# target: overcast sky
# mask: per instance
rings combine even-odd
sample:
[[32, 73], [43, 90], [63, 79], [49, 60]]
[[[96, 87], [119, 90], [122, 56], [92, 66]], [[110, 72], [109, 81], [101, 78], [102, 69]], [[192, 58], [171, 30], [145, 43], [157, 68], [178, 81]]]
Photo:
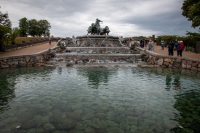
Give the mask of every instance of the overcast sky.
[[171, 35], [185, 35], [186, 31], [198, 31], [198, 29], [193, 29], [191, 26], [191, 22], [181, 15], [182, 12], [181, 7], [184, 0], [0, 0], [1, 12], [8, 12], [9, 17], [12, 23], [12, 27], [18, 27], [19, 19], [25, 17], [30, 20], [30, 19], [34, 19], [39, 20], [44, 19], [50, 22], [51, 28], [51, 35], [59, 37], [72, 37], [72, 35], [77, 36], [83, 35], [87, 34], [87, 30], [90, 25], [95, 22], [96, 18], [97, 18], [103, 21], [101, 27], [109, 26], [111, 35], [123, 36], [125, 37], [130, 36], [134, 36]]

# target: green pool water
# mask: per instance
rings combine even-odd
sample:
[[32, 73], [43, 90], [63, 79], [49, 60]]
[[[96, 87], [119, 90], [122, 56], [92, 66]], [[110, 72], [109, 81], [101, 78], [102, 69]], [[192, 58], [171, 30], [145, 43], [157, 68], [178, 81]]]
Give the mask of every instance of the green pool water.
[[109, 67], [111, 68], [98, 67], [94, 68], [90, 67], [68, 68], [57, 67], [55, 68], [27, 68], [8, 70], [0, 70], [0, 133], [168, 133], [172, 132], [177, 133], [199, 133], [200, 129], [200, 74], [196, 72], [183, 71], [174, 69], [148, 68], [134, 68], [128, 67], [124, 68], [118, 67]]

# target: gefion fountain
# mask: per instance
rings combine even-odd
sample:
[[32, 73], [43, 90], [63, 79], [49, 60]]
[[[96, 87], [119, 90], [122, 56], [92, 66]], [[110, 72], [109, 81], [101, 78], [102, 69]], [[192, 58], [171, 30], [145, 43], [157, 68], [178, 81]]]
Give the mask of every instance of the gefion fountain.
[[79, 65], [91, 66], [98, 65], [137, 65], [138, 61], [140, 61], [140, 53], [134, 49], [130, 48], [127, 44], [123, 44], [118, 36], [110, 36], [109, 33], [110, 31], [108, 26], [105, 26], [105, 28], [101, 28], [100, 26], [100, 22], [103, 22], [97, 18], [95, 23], [93, 23], [89, 26], [87, 35], [74, 37], [72, 39], [68, 38], [67, 37], [64, 41], [63, 39], [64, 48], [61, 53], [56, 53], [55, 58], [53, 59], [56, 63], [58, 65], [64, 65], [68, 66]]

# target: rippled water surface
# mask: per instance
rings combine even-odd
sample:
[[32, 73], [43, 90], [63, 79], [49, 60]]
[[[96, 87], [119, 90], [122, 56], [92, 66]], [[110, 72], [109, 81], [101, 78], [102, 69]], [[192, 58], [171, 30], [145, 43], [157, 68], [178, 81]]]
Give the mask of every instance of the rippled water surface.
[[195, 72], [190, 72], [171, 69], [161, 69], [127, 68], [104, 68], [100, 67], [96, 68], [55, 68], [28, 68], [9, 70], [0, 70], [0, 133], [88, 133], [167, 133], [171, 132], [180, 133], [196, 133], [200, 131], [200, 74]]

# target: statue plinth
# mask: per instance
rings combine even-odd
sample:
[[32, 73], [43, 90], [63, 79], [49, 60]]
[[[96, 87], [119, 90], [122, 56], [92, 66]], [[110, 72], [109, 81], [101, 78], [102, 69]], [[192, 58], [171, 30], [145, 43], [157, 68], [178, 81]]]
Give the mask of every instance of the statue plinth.
[[119, 41], [119, 37], [115, 36], [105, 35], [87, 35], [83, 36], [77, 36], [76, 38], [78, 46], [83, 47], [117, 47], [121, 46], [120, 42]]

